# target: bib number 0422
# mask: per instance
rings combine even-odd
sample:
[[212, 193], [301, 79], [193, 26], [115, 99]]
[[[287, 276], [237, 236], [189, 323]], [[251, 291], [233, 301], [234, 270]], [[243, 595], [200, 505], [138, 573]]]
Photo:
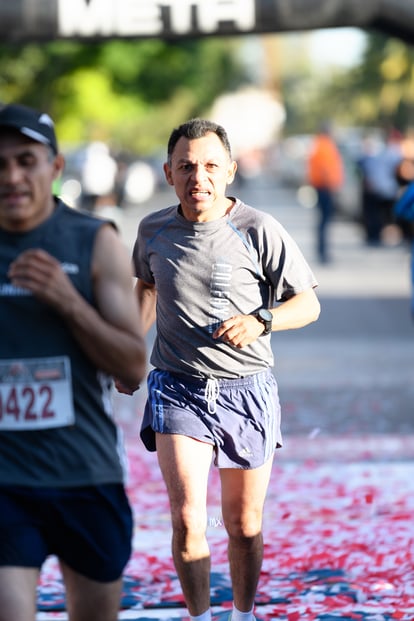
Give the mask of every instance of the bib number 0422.
[[65, 426], [73, 424], [75, 419], [72, 392], [70, 362], [65, 356], [56, 358], [4, 361], [0, 362], [0, 430], [19, 430], [42, 429]]
[[53, 393], [51, 387], [47, 385], [39, 385], [34, 388], [30, 386], [11, 387], [7, 394], [0, 393], [0, 421], [6, 420], [9, 416], [17, 425], [20, 420], [23, 424], [28, 421], [36, 421], [39, 419], [50, 419], [54, 418], [56, 414], [52, 408]]

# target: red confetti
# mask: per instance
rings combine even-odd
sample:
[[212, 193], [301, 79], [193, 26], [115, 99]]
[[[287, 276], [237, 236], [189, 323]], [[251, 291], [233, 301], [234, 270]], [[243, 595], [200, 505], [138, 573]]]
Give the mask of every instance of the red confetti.
[[[280, 462], [276, 461], [265, 508], [263, 531], [265, 543], [263, 567], [257, 597], [257, 616], [264, 620], [297, 621], [318, 621], [329, 614], [331, 619], [352, 619], [364, 621], [414, 621], [414, 496], [413, 492], [414, 462], [366, 462], [356, 463]], [[130, 463], [130, 478], [128, 490], [135, 517], [134, 551], [124, 574], [140, 582], [136, 589], [137, 609], [167, 603], [182, 603], [182, 594], [171, 559], [171, 524], [168, 501], [155, 455], [144, 450], [136, 439], [128, 447]], [[210, 478], [207, 535], [211, 545], [212, 569], [228, 584], [227, 539], [221, 516], [219, 475], [213, 468]], [[41, 578], [41, 589], [60, 590], [58, 565], [52, 557], [45, 565]], [[221, 608], [231, 605], [227, 600], [221, 603]]]

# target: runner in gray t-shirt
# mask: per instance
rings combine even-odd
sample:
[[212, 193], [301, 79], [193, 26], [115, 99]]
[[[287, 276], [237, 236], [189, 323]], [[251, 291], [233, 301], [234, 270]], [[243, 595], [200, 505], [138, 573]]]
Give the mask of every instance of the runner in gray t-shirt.
[[141, 221], [134, 251], [134, 262], [138, 279], [136, 289], [146, 330], [156, 320], [157, 332], [151, 358], [154, 368], [148, 376], [148, 397], [140, 436], [149, 450], [156, 450], [170, 499], [173, 531], [173, 557], [191, 619], [211, 621], [209, 580], [210, 558], [205, 533], [207, 524], [206, 503], [207, 480], [213, 454], [221, 474], [223, 519], [229, 538], [229, 557], [234, 599], [231, 621], [252, 621], [254, 600], [263, 556], [262, 515], [275, 447], [281, 446], [280, 409], [276, 382], [271, 369], [273, 361], [269, 332], [301, 327], [319, 318], [319, 303], [314, 292], [317, 281], [294, 241], [274, 218], [225, 194], [227, 185], [232, 182], [236, 171], [226, 133], [222, 127], [208, 121], [193, 119], [172, 132], [168, 147], [168, 161], [164, 167], [167, 180], [175, 189], [180, 204], [149, 215]]

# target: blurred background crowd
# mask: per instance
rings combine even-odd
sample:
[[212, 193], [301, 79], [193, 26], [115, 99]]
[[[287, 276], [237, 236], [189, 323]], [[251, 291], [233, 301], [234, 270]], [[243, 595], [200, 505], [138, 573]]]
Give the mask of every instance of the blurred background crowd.
[[160, 40], [112, 40], [95, 42], [61, 41], [1, 45], [0, 102], [17, 101], [48, 110], [57, 122], [57, 130], [67, 162], [65, 172], [55, 189], [73, 206], [93, 211], [109, 205], [121, 208], [146, 203], [164, 184], [162, 166], [166, 142], [172, 127], [193, 116], [206, 116], [223, 124], [228, 131], [239, 166], [237, 183], [246, 184], [263, 180], [295, 189], [300, 203], [309, 208], [316, 207], [316, 194], [309, 181], [307, 167], [312, 142], [322, 123], [329, 123], [331, 135], [340, 151], [345, 177], [335, 192], [336, 216], [356, 220], [363, 229], [367, 244], [396, 244], [411, 233], [406, 226], [395, 222], [391, 206], [401, 190], [407, 164], [414, 159], [414, 49], [405, 42], [380, 32], [349, 29], [207, 38], [169, 42]]

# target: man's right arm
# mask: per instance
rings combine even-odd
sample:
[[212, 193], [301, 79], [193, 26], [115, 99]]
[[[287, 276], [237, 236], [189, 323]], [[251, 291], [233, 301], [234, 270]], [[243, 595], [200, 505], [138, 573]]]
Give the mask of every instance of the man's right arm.
[[155, 284], [148, 283], [138, 278], [135, 288], [137, 298], [140, 310], [141, 323], [145, 334], [146, 334], [154, 323], [156, 318], [156, 309], [157, 293]]

